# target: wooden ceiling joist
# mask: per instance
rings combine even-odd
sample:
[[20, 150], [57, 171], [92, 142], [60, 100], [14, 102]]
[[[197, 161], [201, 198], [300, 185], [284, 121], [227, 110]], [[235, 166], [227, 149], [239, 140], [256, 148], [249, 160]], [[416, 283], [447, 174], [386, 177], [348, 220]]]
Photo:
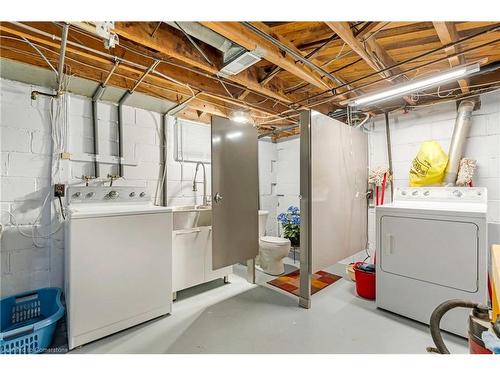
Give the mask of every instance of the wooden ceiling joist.
[[[215, 65], [210, 65], [203, 57], [181, 33], [168, 25], [161, 25], [151, 37], [152, 29], [156, 28], [154, 23], [130, 22], [116, 22], [114, 31], [120, 36], [140, 45], [147, 47], [190, 65], [196, 67], [212, 74], [217, 74], [221, 65], [222, 54], [214, 53], [213, 49], [207, 48], [206, 54], [210, 50], [213, 52], [208, 56]], [[259, 84], [258, 81], [249, 77], [248, 71], [245, 71], [238, 75], [227, 78], [254, 91], [261, 93], [266, 96], [288, 103], [291, 101], [285, 96]]]
[[[244, 26], [237, 22], [201, 22], [201, 24], [218, 33], [226, 38], [250, 51], [257, 50], [262, 57], [266, 60], [299, 78], [321, 89], [326, 89], [330, 88], [329, 84], [316, 72], [301, 64], [297, 64], [295, 60], [290, 56], [285, 54], [277, 47], [270, 42], [262, 38], [251, 31]], [[287, 44], [291, 43], [286, 41]]]
[[[177, 101], [184, 99], [192, 95], [191, 91], [187, 88], [185, 84], [190, 84], [194, 88], [202, 91], [209, 101], [218, 98], [223, 99], [235, 107], [233, 109], [244, 108], [271, 115], [277, 112], [271, 109], [272, 102], [257, 106], [230, 98], [224, 98], [226, 92], [216, 80], [205, 77], [169, 64], [161, 64], [156, 68], [154, 72], [147, 77], [147, 81], [163, 87], [171, 89], [181, 94]], [[50, 49], [56, 54], [59, 49], [59, 43], [48, 38], [32, 34], [11, 26], [5, 23], [0, 23], [0, 32], [3, 34], [8, 34], [26, 39]], [[67, 52], [70, 56], [74, 56], [83, 59], [88, 63], [95, 63], [110, 70], [115, 63], [111, 55], [108, 58], [94, 54], [71, 45], [68, 45]], [[131, 77], [138, 78], [144, 71], [126, 63], [123, 63], [118, 66], [118, 71]], [[152, 60], [142, 58], [139, 56], [126, 50], [119, 53], [120, 57], [136, 64], [148, 64]], [[100, 41], [87, 38], [83, 35], [78, 35], [78, 39], [85, 42], [86, 47], [98, 49], [103, 47]], [[163, 77], [158, 75], [158, 73], [175, 78], [175, 81], [182, 81], [184, 84], [178, 84]], [[214, 110], [210, 111], [208, 110], [204, 112], [221, 115], [220, 111]], [[122, 80], [123, 85], [117, 86], [127, 88], [127, 80]], [[100, 81], [94, 77], [85, 77], [90, 79]], [[169, 100], [175, 101], [175, 98], [168, 97]], [[154, 55], [150, 59], [162, 56]], [[74, 72], [78, 71], [78, 67], [76, 67]], [[100, 52], [107, 53], [104, 49]], [[225, 112], [226, 118], [228, 111]]]
[[[455, 26], [453, 22], [433, 22], [434, 27], [439, 38], [442, 44], [445, 45], [450, 43], [455, 42], [460, 39], [457, 31]], [[448, 61], [449, 61], [451, 67], [460, 65], [464, 65], [466, 62], [465, 56], [461, 55], [459, 56], [450, 57]], [[468, 80], [464, 78], [457, 81], [463, 93], [469, 92], [469, 88]], [[460, 51], [460, 47], [456, 46], [445, 50], [448, 55], [456, 53]]]
[[[365, 39], [365, 45], [358, 40], [352, 31], [348, 22], [325, 22], [345, 43], [369, 65], [373, 70], [377, 71], [394, 65], [396, 62], [380, 44], [376, 40], [373, 34], [368, 38]], [[401, 68], [395, 68], [384, 72], [380, 73], [381, 77], [390, 79], [391, 75], [396, 75], [401, 73]], [[407, 81], [407, 78], [403, 74], [394, 81]], [[404, 97], [405, 101], [410, 104], [416, 104], [408, 97]]]
[[[425, 76], [435, 71], [474, 61], [487, 61], [491, 64], [500, 61], [500, 22], [321, 22], [200, 22], [205, 26], [250, 51], [257, 50], [262, 60], [236, 75], [224, 78], [218, 76], [223, 60], [223, 52], [196, 39], [194, 44], [180, 31], [162, 22], [115, 22], [115, 31], [120, 37], [119, 44], [111, 49], [106, 49], [100, 36], [96, 35], [92, 22], [85, 22], [90, 26], [83, 29], [74, 24], [70, 26], [65, 62], [72, 75], [102, 83], [115, 67], [108, 85], [130, 90], [155, 59], [161, 62], [149, 73], [136, 91], [179, 104], [192, 97], [178, 116], [208, 123], [211, 115], [227, 117], [236, 109], [248, 110], [261, 131], [281, 130], [272, 135], [274, 139], [295, 134], [298, 130], [289, 127], [297, 123], [298, 109], [312, 108], [325, 114], [340, 107], [349, 95], [360, 95], [363, 89], [384, 90], [396, 82], [409, 80], [402, 73], [413, 76], [413, 71]], [[60, 51], [61, 24], [56, 22], [0, 22], [0, 52], [3, 58], [17, 61], [48, 69], [47, 63], [23, 38], [37, 46], [53, 65], [57, 65]], [[499, 80], [497, 72], [469, 78], [471, 85], [480, 84], [480, 88], [489, 87]], [[470, 95], [468, 83], [464, 80], [459, 82], [463, 95]], [[420, 96], [417, 105], [433, 102], [432, 97]], [[453, 93], [447, 100], [460, 97]], [[336, 79], [346, 82], [340, 86]], [[339, 85], [339, 91], [331, 91]], [[457, 90], [453, 81], [450, 86]]]

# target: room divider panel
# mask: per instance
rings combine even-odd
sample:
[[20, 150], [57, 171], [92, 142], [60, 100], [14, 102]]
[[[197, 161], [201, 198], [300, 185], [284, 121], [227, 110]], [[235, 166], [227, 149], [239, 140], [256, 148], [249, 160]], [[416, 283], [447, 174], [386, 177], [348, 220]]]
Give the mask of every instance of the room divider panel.
[[311, 274], [334, 264], [366, 248], [367, 244], [367, 210], [368, 146], [367, 135], [358, 129], [314, 111], [303, 111], [301, 115], [300, 187], [301, 195], [301, 262], [300, 305], [309, 309], [311, 302], [310, 280]]

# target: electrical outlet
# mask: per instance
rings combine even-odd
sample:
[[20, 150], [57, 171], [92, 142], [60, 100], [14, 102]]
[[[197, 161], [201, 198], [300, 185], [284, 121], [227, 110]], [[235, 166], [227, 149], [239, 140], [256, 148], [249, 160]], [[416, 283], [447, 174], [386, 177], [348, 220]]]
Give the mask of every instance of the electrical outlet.
[[55, 184], [54, 187], [54, 196], [57, 197], [64, 197], [65, 193], [65, 184]]
[[71, 154], [67, 152], [63, 152], [60, 154], [60, 158], [63, 160], [70, 160], [71, 158]]

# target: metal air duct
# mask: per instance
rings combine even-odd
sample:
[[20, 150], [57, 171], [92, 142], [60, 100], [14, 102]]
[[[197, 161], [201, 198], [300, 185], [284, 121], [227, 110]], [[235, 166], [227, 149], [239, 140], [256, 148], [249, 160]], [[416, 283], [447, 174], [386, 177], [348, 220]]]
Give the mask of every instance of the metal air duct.
[[224, 62], [225, 62], [246, 51], [245, 49], [217, 33], [202, 25], [197, 22], [176, 22], [170, 21], [165, 23], [177, 29], [182, 28], [182, 31], [199, 40], [223, 52], [224, 56]]
[[459, 105], [455, 124], [450, 146], [448, 158], [449, 158], [445, 172], [444, 185], [455, 185], [459, 169], [460, 161], [463, 155], [466, 139], [469, 133], [472, 121], [472, 112], [475, 105], [474, 101], [468, 100], [464, 100]]

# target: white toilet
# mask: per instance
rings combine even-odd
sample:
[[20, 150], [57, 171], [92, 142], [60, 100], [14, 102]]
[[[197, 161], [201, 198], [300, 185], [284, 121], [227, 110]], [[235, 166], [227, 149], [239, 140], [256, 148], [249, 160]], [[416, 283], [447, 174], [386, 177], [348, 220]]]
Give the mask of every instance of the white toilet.
[[263, 272], [272, 275], [279, 275], [284, 273], [284, 267], [283, 260], [289, 253], [291, 245], [290, 240], [279, 237], [265, 236], [266, 230], [266, 225], [269, 211], [259, 210], [259, 255], [256, 260], [258, 265]]

